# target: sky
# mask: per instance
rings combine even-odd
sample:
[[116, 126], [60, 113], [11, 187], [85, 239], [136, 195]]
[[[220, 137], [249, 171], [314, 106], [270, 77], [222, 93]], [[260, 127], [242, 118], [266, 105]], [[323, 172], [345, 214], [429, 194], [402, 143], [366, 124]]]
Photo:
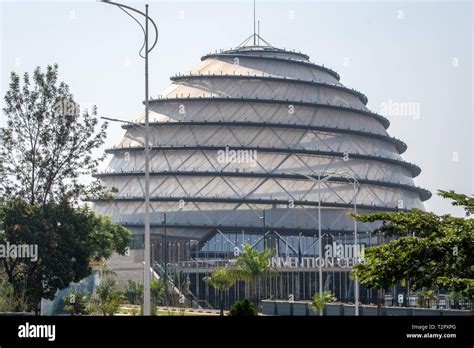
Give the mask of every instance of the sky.
[[[274, 46], [303, 52], [309, 55], [313, 62], [327, 66], [338, 72], [344, 85], [362, 92], [369, 98], [368, 108], [387, 117], [390, 121], [389, 134], [406, 142], [409, 148], [402, 156], [406, 161], [418, 164], [423, 171], [415, 180], [416, 184], [433, 192], [433, 197], [425, 203], [426, 209], [439, 214], [448, 213], [462, 217], [463, 211], [435, 194], [437, 189], [452, 190], [467, 194], [474, 194], [474, 124], [473, 27], [474, 7], [472, 1], [380, 1], [258, 1], [256, 5], [257, 18], [261, 23], [260, 35]], [[35, 67], [58, 63], [60, 78], [69, 85], [77, 101], [83, 106], [97, 105], [100, 116], [134, 120], [142, 110], [144, 97], [144, 61], [138, 55], [144, 35], [138, 25], [116, 7], [94, 1], [20, 1], [0, 0], [0, 95], [4, 95], [8, 88], [10, 72], [32, 72]], [[159, 42], [150, 57], [150, 95], [157, 96], [170, 84], [169, 77], [179, 72], [185, 72], [198, 63], [204, 53], [237, 46], [253, 32], [253, 9], [251, 0], [230, 1], [226, 0], [196, 1], [149, 1], [150, 15], [159, 27]], [[124, 133], [119, 124], [110, 124], [105, 148], [115, 145]], [[124, 4], [144, 9], [144, 2], [130, 1]], [[6, 123], [3, 112], [0, 117], [0, 127]]]

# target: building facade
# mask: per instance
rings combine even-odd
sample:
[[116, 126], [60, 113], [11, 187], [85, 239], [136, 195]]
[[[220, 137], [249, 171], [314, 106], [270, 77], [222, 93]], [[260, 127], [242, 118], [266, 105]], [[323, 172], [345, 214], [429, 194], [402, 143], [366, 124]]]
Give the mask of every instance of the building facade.
[[[334, 251], [354, 244], [354, 221], [350, 215], [355, 205], [359, 214], [377, 211], [423, 209], [423, 201], [431, 196], [430, 192], [415, 185], [413, 179], [421, 172], [419, 167], [403, 160], [401, 154], [408, 148], [404, 142], [387, 134], [390, 121], [366, 108], [367, 96], [343, 85], [338, 74], [329, 68], [312, 63], [306, 54], [276, 48], [266, 45], [242, 45], [234, 49], [206, 54], [192, 69], [171, 78], [171, 85], [160, 95], [150, 100], [151, 172], [150, 176], [152, 257], [158, 273], [173, 270], [184, 275], [190, 296], [203, 303], [214, 303], [214, 294], [202, 278], [215, 267], [230, 262], [241, 251], [244, 240], [259, 249], [266, 247], [274, 250], [274, 262], [280, 273], [261, 283], [265, 298], [310, 299], [318, 289], [318, 262], [328, 259], [326, 251], [333, 260], [324, 264], [324, 288], [333, 291], [338, 299], [349, 301], [353, 298], [353, 285], [348, 275], [350, 264], [342, 265], [337, 260], [349, 258]], [[104, 186], [115, 189], [114, 200], [94, 199], [94, 207], [98, 213], [108, 215], [131, 230], [134, 236], [133, 248], [143, 248], [144, 192], [144, 112], [131, 124], [124, 125], [125, 134], [116, 147], [106, 150], [112, 157], [106, 171], [98, 174]], [[358, 223], [358, 244], [362, 247], [382, 243], [381, 236], [369, 234], [378, 225]], [[245, 284], [238, 284], [229, 291], [228, 301], [245, 296]], [[369, 301], [371, 293], [362, 289], [361, 301]], [[323, 251], [319, 251], [318, 228], [321, 227]]]

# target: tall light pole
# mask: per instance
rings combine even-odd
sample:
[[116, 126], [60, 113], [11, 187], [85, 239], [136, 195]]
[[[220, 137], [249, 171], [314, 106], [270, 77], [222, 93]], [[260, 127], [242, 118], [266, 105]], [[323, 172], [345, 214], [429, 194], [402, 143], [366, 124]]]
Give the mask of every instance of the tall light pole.
[[168, 303], [168, 275], [167, 266], [168, 260], [167, 256], [168, 252], [167, 243], [167, 220], [166, 213], [164, 213], [162, 223], [163, 221], [164, 227], [164, 237], [163, 242], [164, 250], [163, 254], [164, 272], [165, 295], [166, 306]]
[[[343, 172], [338, 175], [345, 177], [345, 178], [352, 183], [354, 192], [353, 201], [353, 210], [354, 214], [357, 214], [357, 196], [359, 191], [360, 185], [358, 180], [354, 175], [347, 172]], [[354, 278], [354, 293], [355, 315], [358, 316], [359, 314], [359, 283], [356, 275]], [[357, 255], [358, 247], [358, 239], [357, 220], [353, 218], [354, 222], [354, 249], [353, 253], [354, 261], [354, 266], [358, 261], [358, 253]]]
[[313, 175], [308, 175], [295, 172], [291, 172], [296, 175], [300, 175], [314, 182], [318, 182], [318, 240], [319, 256], [320, 260], [318, 269], [319, 271], [319, 293], [322, 298], [323, 296], [323, 281], [322, 260], [322, 236], [321, 213], [321, 183], [329, 180], [332, 176], [328, 175], [321, 179], [321, 173], [319, 172]]
[[266, 214], [265, 210], [262, 211], [263, 215], [259, 218], [263, 221], [263, 249], [266, 249], [266, 239], [265, 235], [266, 231]]
[[[150, 296], [150, 269], [151, 265], [150, 258], [150, 254], [151, 250], [150, 245], [150, 198], [149, 185], [150, 173], [149, 162], [150, 158], [149, 129], [149, 81], [148, 60], [149, 54], [156, 45], [158, 38], [158, 30], [156, 24], [148, 15], [148, 4], [145, 5], [145, 13], [129, 6], [114, 2], [105, 0], [101, 0], [101, 2], [117, 6], [139, 24], [144, 34], [144, 42], [139, 53], [140, 57], [144, 58], [145, 62], [145, 142], [144, 146], [145, 166], [145, 188], [144, 197], [145, 201], [144, 228], [144, 306], [144, 315], [151, 315]], [[155, 32], [155, 39], [153, 45], [149, 49], [149, 21], [153, 25]], [[145, 27], [131, 14], [127, 10], [132, 11], [145, 17]], [[145, 48], [144, 57], [142, 53], [143, 48]]]
[[[355, 276], [354, 281], [354, 286], [355, 308], [355, 315], [358, 316], [359, 314], [359, 285], [358, 278], [359, 277]], [[358, 241], [357, 221], [354, 217], [354, 256], [354, 266], [358, 261], [358, 254], [357, 256], [358, 247], [357, 249]], [[354, 214], [357, 214], [357, 209], [356, 198], [360, 185], [358, 181], [355, 177], [352, 177], [353, 181], [354, 196], [353, 200], [354, 206], [353, 208]]]
[[[353, 184], [354, 193], [353, 200], [354, 208], [354, 214], [357, 213], [356, 209], [357, 203], [356, 197], [360, 186], [356, 177], [346, 172], [338, 173], [326, 172], [322, 173], [320, 172], [310, 175], [294, 172], [291, 174], [300, 175], [314, 182], [318, 182], [318, 240], [320, 257], [319, 268], [319, 291], [321, 298], [323, 293], [322, 281], [323, 277], [322, 266], [322, 247], [321, 224], [321, 184], [335, 177], [343, 177]], [[359, 314], [359, 290], [357, 276], [354, 280], [355, 314], [357, 317]], [[354, 264], [357, 263], [357, 222], [354, 218]]]

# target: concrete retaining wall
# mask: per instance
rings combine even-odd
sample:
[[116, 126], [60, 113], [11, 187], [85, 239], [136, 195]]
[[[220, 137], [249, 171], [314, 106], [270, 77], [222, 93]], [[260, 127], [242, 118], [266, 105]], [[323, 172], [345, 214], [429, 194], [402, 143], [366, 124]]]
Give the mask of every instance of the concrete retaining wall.
[[[286, 301], [277, 301], [263, 300], [263, 314], [271, 315], [290, 316], [315, 316], [316, 314], [309, 302], [297, 301], [292, 302]], [[382, 315], [389, 316], [467, 316], [471, 313], [467, 310], [451, 310], [431, 309], [404, 307], [388, 307], [382, 306]], [[355, 305], [335, 303], [325, 304], [324, 315], [329, 316], [355, 316]], [[364, 316], [377, 316], [377, 308], [374, 306], [361, 305], [359, 308], [359, 315]]]

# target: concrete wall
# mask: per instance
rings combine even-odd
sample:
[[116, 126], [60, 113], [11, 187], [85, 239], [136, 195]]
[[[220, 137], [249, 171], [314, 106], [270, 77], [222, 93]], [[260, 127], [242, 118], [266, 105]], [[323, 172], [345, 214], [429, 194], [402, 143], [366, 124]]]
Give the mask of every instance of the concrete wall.
[[117, 274], [117, 284], [119, 288], [126, 286], [128, 279], [133, 280], [138, 282], [143, 283], [143, 277], [144, 267], [143, 263], [144, 259], [144, 252], [141, 248], [137, 250], [130, 250], [129, 256], [122, 256], [117, 254], [113, 254], [109, 260], [107, 260], [107, 266]]
[[[295, 316], [307, 315], [312, 316], [316, 315], [315, 311], [310, 306], [310, 302], [296, 301], [292, 302], [286, 301], [277, 301], [263, 300], [263, 313], [268, 315]], [[471, 313], [467, 310], [448, 310], [400, 307], [388, 307], [382, 306], [382, 315], [389, 316], [467, 316]], [[355, 306], [353, 305], [334, 303], [326, 304], [324, 311], [324, 315], [329, 316], [355, 316]], [[377, 308], [374, 306], [361, 305], [359, 308], [359, 314], [362, 316], [377, 316]]]

